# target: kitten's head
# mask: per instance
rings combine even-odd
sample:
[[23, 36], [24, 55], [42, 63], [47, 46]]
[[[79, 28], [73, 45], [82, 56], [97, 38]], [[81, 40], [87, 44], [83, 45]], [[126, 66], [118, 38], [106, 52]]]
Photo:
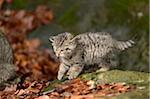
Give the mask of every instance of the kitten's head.
[[61, 58], [62, 57], [68, 58], [69, 57], [74, 53], [74, 49], [76, 48], [76, 40], [73, 40], [73, 35], [67, 32], [64, 33], [56, 35], [58, 36], [53, 36], [48, 39], [52, 42], [52, 44], [53, 48], [56, 55], [56, 56]]

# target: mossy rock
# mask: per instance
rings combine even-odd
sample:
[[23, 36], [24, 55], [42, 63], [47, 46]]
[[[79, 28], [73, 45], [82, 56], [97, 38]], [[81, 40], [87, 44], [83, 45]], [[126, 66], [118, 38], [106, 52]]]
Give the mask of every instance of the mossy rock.
[[112, 70], [111, 71], [103, 72], [97, 72], [89, 73], [81, 75], [81, 78], [91, 80], [96, 80], [94, 81], [100, 80], [106, 83], [117, 82], [122, 82], [131, 83], [144, 82], [148, 82], [148, 75], [150, 74], [142, 72], [130, 71], [113, 70]]
[[99, 97], [97, 98], [104, 99], [148, 99], [149, 95], [149, 89], [148, 91], [149, 85], [149, 73], [140, 72], [132, 71], [128, 71], [114, 70], [110, 70], [112, 71], [102, 72], [95, 72], [91, 73], [83, 74], [80, 76], [82, 79], [89, 80], [93, 80], [98, 83], [110, 83], [123, 82], [127, 84], [135, 84], [137, 88], [136, 89], [136, 90], [129, 92], [120, 94], [116, 96], [110, 96], [112, 97], [107, 96], [103, 97]]

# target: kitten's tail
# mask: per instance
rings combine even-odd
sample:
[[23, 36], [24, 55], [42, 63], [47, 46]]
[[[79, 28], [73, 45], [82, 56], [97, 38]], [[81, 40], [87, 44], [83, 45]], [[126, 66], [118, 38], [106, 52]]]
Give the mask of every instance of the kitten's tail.
[[116, 48], [120, 50], [124, 50], [131, 47], [135, 44], [135, 42], [131, 40], [127, 40], [129, 41], [117, 41], [116, 44]]

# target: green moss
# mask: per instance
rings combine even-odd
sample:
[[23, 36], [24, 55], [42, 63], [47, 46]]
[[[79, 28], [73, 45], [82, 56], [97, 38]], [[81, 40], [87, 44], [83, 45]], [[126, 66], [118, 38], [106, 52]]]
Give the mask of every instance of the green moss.
[[149, 74], [147, 73], [142, 72], [128, 71], [112, 70], [110, 71], [104, 72], [100, 72], [94, 73], [96, 72], [92, 73], [89, 73], [81, 75], [82, 80], [83, 79], [92, 80], [98, 81], [96, 80], [101, 81], [106, 83], [119, 82], [133, 83], [144, 82], [148, 82], [149, 80], [148, 78]]
[[20, 9], [27, 8], [28, 4], [29, 4], [29, 0], [14, 0], [12, 6], [13, 9]]
[[148, 99], [149, 98], [149, 94], [147, 93], [149, 93], [147, 89], [145, 90], [137, 90], [130, 92], [120, 94], [116, 96], [110, 96], [112, 97], [105, 96], [104, 99]]
[[103, 78], [103, 79], [109, 82], [124, 82], [131, 83], [141, 81], [147, 81], [148, 79], [148, 74], [142, 73], [141, 72], [127, 71], [126, 72], [117, 70], [112, 70], [114, 71], [110, 71], [99, 75], [98, 77], [100, 80], [102, 76]]

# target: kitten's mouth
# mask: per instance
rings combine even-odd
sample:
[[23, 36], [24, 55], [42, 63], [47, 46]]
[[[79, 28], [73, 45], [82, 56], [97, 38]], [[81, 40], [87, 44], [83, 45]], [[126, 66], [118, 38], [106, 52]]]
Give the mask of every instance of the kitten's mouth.
[[68, 59], [69, 57], [65, 55], [63, 55], [61, 56], [58, 57], [60, 60], [61, 58]]

